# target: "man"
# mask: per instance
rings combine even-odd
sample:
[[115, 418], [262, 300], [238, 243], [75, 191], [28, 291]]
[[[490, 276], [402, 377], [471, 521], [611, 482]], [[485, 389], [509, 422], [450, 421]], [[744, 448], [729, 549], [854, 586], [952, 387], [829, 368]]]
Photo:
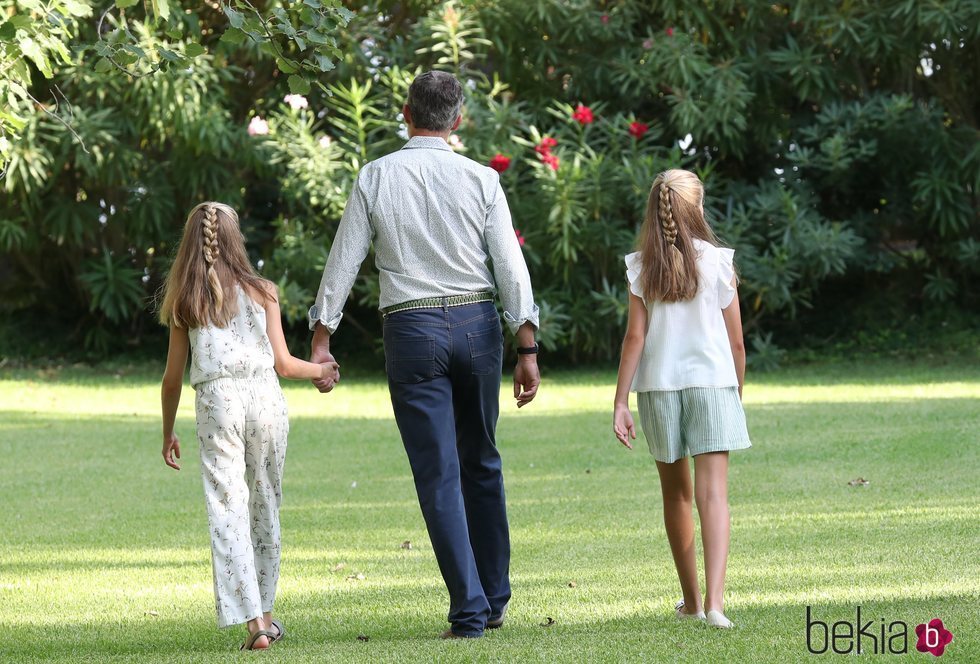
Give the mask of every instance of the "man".
[[[373, 240], [380, 277], [380, 308], [384, 315], [384, 350], [393, 410], [412, 469], [420, 505], [436, 557], [450, 595], [449, 628], [442, 638], [480, 637], [486, 628], [501, 627], [511, 593], [509, 578], [510, 547], [500, 458], [495, 442], [503, 348], [500, 319], [492, 302], [495, 287], [502, 301], [505, 321], [517, 339], [518, 362], [514, 374], [514, 396], [519, 408], [534, 400], [540, 380], [535, 339], [539, 313], [533, 300], [529, 276], [496, 171], [452, 152], [446, 140], [460, 124], [463, 96], [461, 84], [450, 74], [431, 70], [413, 81], [403, 113], [411, 138], [401, 150], [364, 166], [353, 188], [327, 261], [316, 301], [309, 314], [313, 361], [333, 361], [328, 342], [341, 320], [342, 308]], [[316, 382], [322, 393], [333, 388], [331, 381]]]

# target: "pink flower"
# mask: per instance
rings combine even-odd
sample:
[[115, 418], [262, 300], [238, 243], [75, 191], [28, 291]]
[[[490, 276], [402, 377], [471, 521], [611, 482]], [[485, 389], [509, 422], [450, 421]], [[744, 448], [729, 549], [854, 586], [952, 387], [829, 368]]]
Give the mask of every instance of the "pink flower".
[[931, 620], [928, 624], [920, 624], [916, 626], [915, 633], [918, 638], [916, 646], [916, 650], [923, 653], [928, 652], [937, 657], [942, 656], [946, 647], [953, 639], [952, 633], [944, 627], [942, 620], [936, 618]]
[[589, 107], [579, 104], [574, 111], [572, 115], [573, 119], [583, 125], [591, 124], [594, 120], [594, 116], [592, 111]]
[[609, 15], [607, 14], [602, 14], [600, 18], [601, 21], [604, 25], [609, 23], [610, 19]]
[[520, 230], [516, 229], [515, 228], [515, 233], [520, 246], [524, 246], [525, 242], [525, 239], [522, 234]]
[[674, 28], [672, 27], [668, 27], [665, 32], [668, 37], [673, 37], [674, 33]]
[[628, 132], [636, 139], [640, 139], [647, 132], [649, 128], [649, 124], [634, 121], [630, 123]]
[[251, 120], [248, 126], [247, 131], [250, 136], [260, 136], [269, 134], [270, 129], [269, 128], [268, 122], [259, 116], [254, 116]]
[[550, 154], [552, 148], [558, 145], [557, 140], [551, 137], [544, 137], [538, 145], [534, 148], [537, 153], [542, 156]]
[[550, 167], [553, 171], [557, 171], [559, 167], [560, 163], [559, 157], [558, 157], [549, 153], [540, 156], [542, 162]]
[[646, 38], [642, 43], [642, 47], [647, 50], [651, 49], [652, 48], [654, 43], [652, 39], [650, 38]]
[[307, 98], [301, 95], [295, 94], [289, 94], [284, 97], [283, 101], [285, 102], [294, 110], [306, 109], [309, 105]]
[[489, 162], [489, 167], [500, 173], [506, 171], [509, 167], [512, 159], [498, 152]]

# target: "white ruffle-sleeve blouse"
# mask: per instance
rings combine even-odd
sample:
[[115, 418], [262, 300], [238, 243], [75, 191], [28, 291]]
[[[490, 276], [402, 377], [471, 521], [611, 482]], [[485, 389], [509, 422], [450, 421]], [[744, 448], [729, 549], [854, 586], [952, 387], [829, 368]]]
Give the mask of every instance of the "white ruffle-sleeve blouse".
[[[733, 264], [734, 252], [694, 238], [694, 245], [698, 253], [699, 290], [692, 300], [679, 302], [644, 301], [648, 315], [648, 329], [643, 351], [631, 389], [638, 392], [678, 390], [690, 387], [730, 387], [738, 385], [733, 356], [722, 311], [731, 303], [736, 292], [731, 283], [735, 275]], [[630, 292], [643, 299], [640, 282], [641, 255], [637, 252], [625, 256]]]

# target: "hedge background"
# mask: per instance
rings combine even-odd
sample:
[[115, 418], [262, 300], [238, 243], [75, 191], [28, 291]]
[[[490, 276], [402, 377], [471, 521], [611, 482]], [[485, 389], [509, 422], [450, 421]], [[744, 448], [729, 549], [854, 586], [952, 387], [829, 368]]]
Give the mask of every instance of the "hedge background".
[[[362, 164], [398, 148], [405, 137], [398, 113], [413, 75], [431, 67], [455, 72], [466, 85], [467, 109], [453, 146], [476, 161], [510, 161], [502, 176], [542, 309], [541, 344], [565, 362], [608, 360], [617, 354], [627, 308], [622, 259], [634, 242], [650, 183], [657, 172], [670, 167], [693, 168], [706, 181], [711, 221], [724, 241], [735, 247], [746, 328], [758, 367], [777, 363], [784, 347], [819, 347], [844, 339], [866, 344], [878, 330], [919, 330], [926, 337], [945, 325], [971, 330], [980, 309], [978, 220], [980, 84], [980, 0], [817, 3], [549, 0], [241, 3], [117, 0], [115, 8], [76, 0], [0, 2], [0, 165], [0, 354], [101, 358], [161, 351], [165, 331], [153, 321], [153, 301], [188, 210], [201, 199], [220, 199], [238, 208], [253, 258], [280, 286], [294, 344], [306, 345], [304, 318], [354, 176]], [[377, 351], [380, 337], [376, 274], [368, 258], [337, 337], [346, 352]]]

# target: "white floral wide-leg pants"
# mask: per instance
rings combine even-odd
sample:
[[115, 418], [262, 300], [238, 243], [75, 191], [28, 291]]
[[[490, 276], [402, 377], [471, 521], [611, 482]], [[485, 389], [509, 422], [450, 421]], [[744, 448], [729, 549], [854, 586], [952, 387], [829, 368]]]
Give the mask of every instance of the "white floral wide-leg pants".
[[211, 539], [215, 595], [218, 627], [224, 627], [244, 623], [272, 611], [279, 574], [280, 548], [279, 508], [281, 501], [281, 479], [285, 457], [289, 424], [285, 399], [275, 375], [257, 378], [220, 378], [197, 385], [196, 416], [201, 455], [201, 466]]

